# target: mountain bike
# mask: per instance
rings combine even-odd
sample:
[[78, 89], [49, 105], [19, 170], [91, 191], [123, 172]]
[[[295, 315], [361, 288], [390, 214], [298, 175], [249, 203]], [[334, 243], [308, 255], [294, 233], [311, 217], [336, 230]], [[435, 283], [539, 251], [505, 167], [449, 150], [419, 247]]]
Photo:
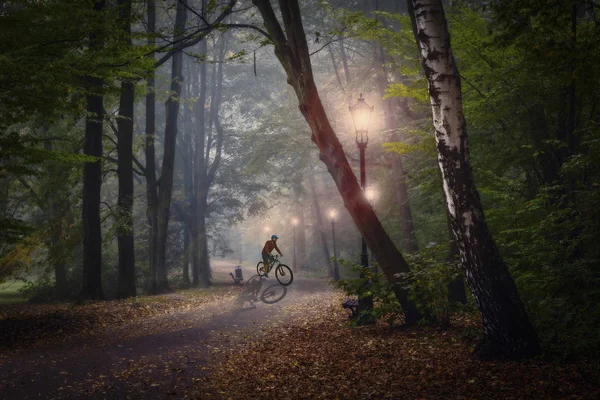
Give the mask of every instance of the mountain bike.
[[[266, 271], [268, 273], [274, 269], [276, 278], [280, 284], [284, 286], [288, 286], [292, 283], [293, 279], [293, 274], [291, 269], [287, 265], [283, 264], [279, 261], [278, 256], [274, 255], [276, 256], [271, 256], [271, 262], [269, 267], [269, 271]], [[265, 275], [265, 267], [263, 261], [259, 261], [257, 265], [257, 274], [261, 277]]]

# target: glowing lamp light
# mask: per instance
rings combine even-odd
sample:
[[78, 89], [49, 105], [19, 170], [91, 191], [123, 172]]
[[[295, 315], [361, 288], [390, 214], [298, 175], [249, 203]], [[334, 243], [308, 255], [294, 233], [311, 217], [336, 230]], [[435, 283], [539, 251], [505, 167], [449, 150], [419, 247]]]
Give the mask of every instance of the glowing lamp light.
[[367, 188], [365, 192], [365, 195], [368, 201], [372, 203], [378, 198], [378, 191], [374, 188]]
[[357, 143], [364, 143], [368, 142], [368, 128], [370, 121], [372, 112], [374, 108], [373, 106], [369, 106], [365, 101], [361, 93], [359, 98], [356, 104], [349, 107], [350, 112], [352, 116], [356, 134], [356, 139]]
[[331, 209], [329, 212], [329, 217], [332, 221], [336, 219], [337, 215], [337, 211], [335, 209]]

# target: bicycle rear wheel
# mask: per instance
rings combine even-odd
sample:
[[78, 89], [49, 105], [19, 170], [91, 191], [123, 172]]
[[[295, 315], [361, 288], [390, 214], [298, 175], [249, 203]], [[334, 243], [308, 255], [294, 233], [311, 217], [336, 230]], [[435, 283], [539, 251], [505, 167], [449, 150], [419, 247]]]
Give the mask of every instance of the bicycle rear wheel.
[[257, 263], [257, 275], [260, 277], [264, 276], [265, 272], [264, 262], [262, 261], [261, 261]]
[[275, 275], [279, 283], [284, 286], [288, 286], [292, 283], [293, 279], [293, 275], [292, 271], [287, 265], [281, 264], [276, 268], [275, 273]]

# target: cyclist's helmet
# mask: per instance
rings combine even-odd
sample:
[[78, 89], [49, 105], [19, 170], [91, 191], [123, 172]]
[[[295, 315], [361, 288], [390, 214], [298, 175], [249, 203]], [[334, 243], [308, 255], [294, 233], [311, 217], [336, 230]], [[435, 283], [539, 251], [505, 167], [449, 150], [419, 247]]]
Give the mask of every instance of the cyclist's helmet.
[[272, 241], [274, 239], [278, 239], [278, 236], [276, 235], [272, 235], [271, 237]]

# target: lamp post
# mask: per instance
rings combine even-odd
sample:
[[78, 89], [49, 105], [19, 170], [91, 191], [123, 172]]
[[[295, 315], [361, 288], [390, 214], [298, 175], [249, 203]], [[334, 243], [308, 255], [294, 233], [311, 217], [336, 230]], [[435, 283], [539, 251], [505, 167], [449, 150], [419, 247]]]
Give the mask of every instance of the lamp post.
[[[368, 128], [372, 112], [374, 108], [366, 103], [361, 93], [356, 104], [349, 107], [350, 112], [354, 123], [355, 131], [355, 138], [357, 146], [359, 150], [360, 158], [360, 182], [364, 192], [366, 189], [366, 179], [365, 156], [365, 152], [368, 142]], [[372, 296], [363, 297], [359, 295], [359, 310], [373, 310], [373, 300]], [[361, 265], [365, 271], [368, 267], [368, 257], [367, 246], [363, 236], [362, 238], [361, 249]], [[366, 324], [374, 322], [372, 318], [365, 318], [358, 324]], [[360, 277], [364, 277], [363, 272]]]
[[[379, 194], [376, 188], [372, 187], [370, 187], [365, 190], [365, 195], [371, 206], [372, 208], [374, 205], [374, 203], [377, 199]], [[378, 272], [374, 262], [374, 260], [372, 252], [371, 253], [371, 265], [373, 266], [373, 270], [376, 274]]]
[[297, 218], [293, 218], [292, 220], [293, 230], [293, 272], [297, 272], [296, 253], [296, 227], [298, 223], [299, 222]]
[[334, 280], [337, 281], [340, 279], [339, 273], [339, 269], [337, 259], [336, 241], [335, 238], [335, 221], [337, 214], [336, 210], [332, 209], [329, 211], [329, 215], [331, 222], [332, 229], [333, 245], [334, 269]]

